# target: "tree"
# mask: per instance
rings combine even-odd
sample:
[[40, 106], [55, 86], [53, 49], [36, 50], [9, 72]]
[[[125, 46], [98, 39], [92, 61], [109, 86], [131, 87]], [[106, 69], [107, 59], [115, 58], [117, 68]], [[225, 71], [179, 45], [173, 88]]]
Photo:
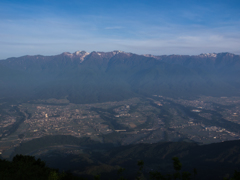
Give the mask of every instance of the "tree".
[[136, 179], [139, 180], [141, 179], [141, 175], [142, 177], [143, 175], [142, 171], [144, 163], [142, 160], [139, 160], [137, 164], [139, 166], [139, 170], [138, 170]]

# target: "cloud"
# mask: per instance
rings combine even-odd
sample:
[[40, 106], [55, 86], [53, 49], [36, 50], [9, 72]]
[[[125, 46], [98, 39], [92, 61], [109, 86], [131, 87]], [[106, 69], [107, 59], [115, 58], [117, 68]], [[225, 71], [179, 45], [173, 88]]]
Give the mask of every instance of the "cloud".
[[111, 27], [106, 27], [103, 29], [109, 30], [122, 29], [124, 28], [120, 26], [113, 26]]

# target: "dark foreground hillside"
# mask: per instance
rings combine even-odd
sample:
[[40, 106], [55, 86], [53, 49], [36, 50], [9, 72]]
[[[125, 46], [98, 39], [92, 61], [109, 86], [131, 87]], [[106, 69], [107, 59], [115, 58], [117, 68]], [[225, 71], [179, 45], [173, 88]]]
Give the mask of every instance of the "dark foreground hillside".
[[56, 169], [50, 168], [46, 166], [45, 162], [44, 162], [40, 159], [36, 159], [32, 156], [30, 156], [16, 155], [13, 159], [12, 161], [0, 160], [0, 179], [3, 180], [55, 180], [75, 180], [79, 179], [80, 180], [84, 178], [82, 178], [74, 176], [70, 173], [60, 172]]
[[[57, 168], [65, 171], [69, 170], [75, 175], [83, 177], [90, 178], [101, 173], [101, 179], [109, 179], [109, 177], [116, 177], [117, 171], [121, 167], [126, 169], [123, 174], [127, 179], [134, 179], [138, 171], [138, 167], [137, 163], [140, 159], [144, 162], [143, 171], [144, 176], [149, 179], [149, 171], [158, 171], [163, 173], [173, 173], [174, 171], [172, 163], [172, 157], [178, 157], [182, 164], [182, 171], [188, 171], [193, 175], [193, 169], [196, 168], [198, 175], [197, 174], [198, 179], [221, 179], [225, 177], [233, 176], [234, 170], [239, 170], [240, 164], [240, 141], [233, 141], [204, 145], [198, 145], [194, 143], [180, 142], [165, 142], [150, 144], [140, 144], [115, 147], [108, 144], [101, 144], [85, 139], [76, 141], [76, 139], [72, 140], [71, 135], [66, 138], [72, 141], [70, 145], [64, 140], [60, 142], [56, 141], [54, 145], [49, 140], [44, 148], [40, 148], [39, 150], [28, 148], [26, 147], [31, 147], [31, 143], [36, 145], [36, 143], [43, 144], [46, 138], [31, 141], [21, 145], [16, 151], [25, 154], [35, 155], [45, 161], [48, 166], [52, 168]], [[59, 138], [59, 137], [52, 138], [52, 140]]]

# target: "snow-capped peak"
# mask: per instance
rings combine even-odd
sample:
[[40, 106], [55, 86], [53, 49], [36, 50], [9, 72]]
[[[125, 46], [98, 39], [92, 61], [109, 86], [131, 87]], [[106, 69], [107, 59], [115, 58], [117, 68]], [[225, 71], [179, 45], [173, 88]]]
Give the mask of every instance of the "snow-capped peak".
[[86, 56], [90, 54], [91, 53], [89, 53], [85, 51], [77, 51], [74, 53], [65, 52], [63, 53], [65, 56], [69, 56], [70, 58], [79, 57], [81, 63], [82, 62], [83, 62]]
[[203, 53], [199, 55], [202, 57], [216, 57], [218, 55], [215, 53]]

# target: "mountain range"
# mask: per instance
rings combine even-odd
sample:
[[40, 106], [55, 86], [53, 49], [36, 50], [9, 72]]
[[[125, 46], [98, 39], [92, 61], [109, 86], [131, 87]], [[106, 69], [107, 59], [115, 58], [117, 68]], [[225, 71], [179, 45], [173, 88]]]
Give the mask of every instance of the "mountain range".
[[14, 58], [10, 58], [0, 61], [0, 98], [12, 98], [26, 101], [38, 99], [57, 98], [57, 99], [66, 98], [71, 102], [80, 104], [112, 101], [116, 101], [138, 96], [145, 96], [160, 95], [172, 97], [182, 97], [189, 98], [202, 95], [215, 96], [236, 96], [240, 95], [240, 56], [229, 53], [207, 54], [201, 54], [196, 56], [182, 55], [164, 55], [160, 56], [146, 55], [139, 55], [120, 51], [106, 52], [95, 52], [88, 53], [84, 51], [78, 51], [72, 54], [65, 52], [61, 54], [53, 56], [43, 56], [39, 55], [33, 56], [25, 56]]

